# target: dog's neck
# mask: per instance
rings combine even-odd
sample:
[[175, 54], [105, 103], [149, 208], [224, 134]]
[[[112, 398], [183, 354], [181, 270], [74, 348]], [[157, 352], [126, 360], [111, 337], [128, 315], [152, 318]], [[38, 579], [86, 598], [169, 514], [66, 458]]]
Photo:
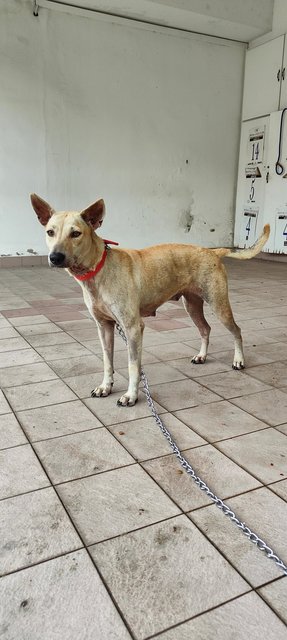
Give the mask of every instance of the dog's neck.
[[91, 244], [88, 248], [85, 254], [80, 256], [79, 260], [75, 261], [72, 267], [68, 269], [71, 275], [75, 276], [79, 275], [83, 275], [88, 272], [94, 270], [101, 259], [105, 250], [106, 245], [103, 239], [99, 237], [94, 233], [91, 237]]

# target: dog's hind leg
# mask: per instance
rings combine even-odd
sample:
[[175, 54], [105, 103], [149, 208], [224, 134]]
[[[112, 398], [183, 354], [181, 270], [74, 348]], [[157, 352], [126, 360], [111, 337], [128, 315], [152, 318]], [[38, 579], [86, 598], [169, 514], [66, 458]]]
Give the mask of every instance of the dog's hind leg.
[[144, 324], [140, 318], [132, 324], [126, 325], [124, 327], [128, 343], [128, 357], [129, 379], [129, 384], [127, 392], [118, 399], [117, 403], [120, 406], [132, 406], [137, 402], [138, 396], [138, 391], [140, 379], [141, 369], [142, 340], [143, 336]]
[[183, 300], [185, 308], [187, 312], [198, 329], [201, 336], [201, 346], [200, 351], [197, 355], [192, 358], [191, 362], [195, 364], [204, 364], [206, 359], [209, 341], [209, 337], [211, 329], [204, 316], [203, 309], [203, 299], [199, 296], [195, 294], [185, 291], [183, 295]]
[[104, 377], [102, 383], [91, 392], [92, 397], [106, 397], [111, 393], [113, 384], [113, 363], [114, 341], [114, 322], [108, 321], [103, 321], [101, 322], [97, 321], [98, 332], [101, 343], [103, 355], [104, 373]]
[[241, 330], [235, 322], [229, 300], [228, 295], [228, 288], [226, 274], [224, 266], [222, 264], [220, 269], [209, 284], [208, 291], [206, 299], [214, 312], [222, 323], [232, 334], [234, 338], [234, 346], [235, 350], [232, 368], [236, 370], [242, 369], [245, 367], [244, 362], [243, 348]]

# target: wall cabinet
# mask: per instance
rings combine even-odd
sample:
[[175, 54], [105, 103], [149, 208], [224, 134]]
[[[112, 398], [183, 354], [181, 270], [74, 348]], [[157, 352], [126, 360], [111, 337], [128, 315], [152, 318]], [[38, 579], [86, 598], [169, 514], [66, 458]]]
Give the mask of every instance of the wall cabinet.
[[[269, 223], [271, 229], [270, 238], [262, 251], [274, 253], [287, 253], [287, 36], [283, 35], [246, 52], [241, 136], [237, 191], [234, 240], [236, 246], [243, 247], [251, 246], [261, 233], [265, 223]], [[282, 170], [276, 170], [279, 151]]]
[[[269, 223], [271, 228], [270, 238], [262, 251], [274, 253], [287, 253], [287, 111], [280, 110], [272, 113], [266, 117], [247, 121], [242, 124], [236, 208], [235, 231], [235, 245], [242, 247], [251, 246], [261, 233], [265, 223]], [[281, 130], [281, 147], [280, 162], [282, 166], [282, 171], [279, 175], [276, 170], [279, 148], [280, 132]]]
[[251, 49], [246, 52], [245, 72], [242, 115], [242, 121], [265, 115], [283, 108], [287, 106], [287, 47], [285, 47], [285, 40], [286, 36], [283, 35], [255, 48]]

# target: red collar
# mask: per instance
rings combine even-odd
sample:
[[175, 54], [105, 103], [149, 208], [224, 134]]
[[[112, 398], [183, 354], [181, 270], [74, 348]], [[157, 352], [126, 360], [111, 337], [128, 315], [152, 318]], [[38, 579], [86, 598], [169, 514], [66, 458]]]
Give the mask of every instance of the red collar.
[[89, 280], [95, 276], [103, 267], [106, 259], [107, 253], [109, 248], [108, 245], [113, 244], [111, 245], [116, 245], [120, 244], [116, 242], [103, 239], [105, 246], [101, 259], [97, 265], [96, 266], [94, 270], [91, 270], [82, 275], [79, 275], [73, 274], [74, 278], [78, 280], [79, 281], [85, 281]]

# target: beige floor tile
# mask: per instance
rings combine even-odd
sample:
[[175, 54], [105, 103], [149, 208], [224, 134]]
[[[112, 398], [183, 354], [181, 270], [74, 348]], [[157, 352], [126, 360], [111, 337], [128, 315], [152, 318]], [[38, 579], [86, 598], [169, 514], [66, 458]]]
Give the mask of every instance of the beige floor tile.
[[76, 342], [69, 342], [71, 343], [46, 346], [41, 346], [37, 347], [38, 353], [46, 360], [50, 361], [59, 359], [76, 357], [83, 356], [91, 356], [90, 352], [82, 345]]
[[48, 322], [47, 317], [41, 314], [33, 316], [23, 316], [13, 317], [9, 319], [9, 321], [13, 326], [18, 327], [22, 327], [22, 326], [35, 324], [37, 325], [42, 323], [46, 323]]
[[[153, 417], [148, 417], [116, 425], [110, 427], [110, 430], [115, 436], [128, 450], [133, 455], [136, 460], [145, 460], [165, 455], [171, 453], [171, 448], [168, 442], [162, 434]], [[165, 413], [162, 419], [165, 426], [170, 432], [181, 450], [202, 445], [206, 442], [182, 422], [171, 414]]]
[[47, 321], [46, 323], [40, 323], [39, 325], [35, 324], [20, 326], [18, 328], [19, 333], [25, 337], [26, 336], [30, 336], [42, 334], [47, 334], [60, 332], [63, 330], [55, 324]]
[[[185, 375], [173, 367], [169, 366], [169, 364], [162, 362], [158, 362], [154, 363], [144, 365], [144, 370], [148, 378], [149, 384], [158, 384], [180, 380], [184, 379]], [[128, 378], [128, 368], [122, 369], [118, 372], [126, 377], [124, 378]]]
[[51, 368], [62, 378], [82, 375], [83, 374], [88, 374], [103, 371], [103, 365], [102, 360], [95, 355], [90, 355], [78, 357], [66, 358], [59, 360], [49, 361], [48, 363]]
[[[85, 340], [80, 336], [76, 337], [76, 338], [81, 345], [88, 350], [90, 356], [92, 353], [100, 357], [102, 354], [102, 349], [101, 344], [99, 340]], [[126, 350], [125, 345], [121, 345], [120, 348], [124, 351]]]
[[274, 389], [273, 390], [249, 395], [239, 398], [233, 399], [232, 402], [244, 410], [272, 426], [276, 426], [285, 423], [287, 420], [287, 394], [280, 390]]
[[34, 362], [39, 362], [42, 360], [39, 354], [32, 349], [28, 348], [23, 350], [4, 352], [6, 353], [1, 353], [0, 364], [0, 368], [25, 365], [26, 364], [30, 364]]
[[2, 578], [0, 585], [1, 603], [3, 608], [2, 625], [3, 631], [1, 635], [3, 640], [10, 640], [15, 637], [24, 640], [36, 640], [41, 634], [41, 640], [51, 640], [60, 636], [61, 640], [77, 640], [81, 638], [87, 640], [127, 640], [131, 638], [122, 621], [86, 551], [80, 550]]
[[249, 375], [268, 384], [277, 387], [284, 387], [287, 383], [287, 361], [283, 362], [278, 362], [267, 364], [260, 366], [250, 368], [245, 372]]
[[28, 343], [23, 339], [23, 338], [20, 337], [16, 338], [9, 338], [0, 340], [0, 351], [1, 353], [19, 350], [21, 350], [29, 347]]
[[[117, 400], [119, 397], [119, 393], [112, 393], [111, 395], [105, 398], [89, 398], [84, 401], [85, 405], [94, 413], [103, 424], [108, 426], [141, 418], [150, 416], [151, 412], [146, 400], [146, 398], [143, 393], [139, 393], [139, 399], [136, 405], [129, 407], [122, 407], [117, 405]], [[161, 414], [166, 412], [166, 410], [158, 404], [154, 403], [158, 412]]]
[[[257, 347], [250, 346], [244, 348], [245, 367], [245, 373], [247, 373], [250, 367], [261, 365], [269, 363], [273, 361], [273, 357], [268, 357], [258, 352]], [[221, 362], [228, 364], [231, 366], [233, 361], [234, 354], [234, 350], [230, 350], [226, 351], [225, 350], [220, 352], [212, 355], [215, 357]]]
[[[220, 549], [229, 560], [252, 585], [256, 587], [282, 575], [282, 571], [253, 544], [240, 531], [216, 506], [214, 505], [189, 513], [190, 517], [210, 540]], [[232, 508], [238, 517], [242, 521], [261, 538], [286, 562], [286, 542], [287, 508], [286, 503], [266, 488], [262, 488], [227, 500], [228, 506]]]
[[126, 465], [133, 463], [133, 459], [126, 451], [105, 428], [102, 428], [64, 436], [39, 442], [34, 445], [37, 453], [52, 482], [57, 483], [64, 482], [85, 476], [91, 475]]
[[31, 491], [48, 486], [50, 483], [30, 445], [24, 443], [24, 445], [11, 448], [0, 451], [0, 499], [6, 498]]
[[31, 306], [29, 304], [22, 299], [18, 298], [20, 299], [12, 300], [8, 301], [4, 303], [2, 301], [0, 305], [1, 311], [17, 309], [23, 309], [28, 308]]
[[269, 487], [273, 491], [283, 499], [287, 502], [287, 479], [274, 483], [276, 484], [270, 484]]
[[135, 635], [139, 640], [163, 630], [241, 594], [250, 588], [198, 530], [188, 520], [184, 515], [94, 546], [91, 551], [93, 557], [121, 610]]
[[256, 593], [249, 593], [238, 598], [200, 616], [158, 636], [156, 640], [246, 640], [247, 638], [251, 640], [261, 640], [266, 637], [266, 633], [268, 629], [268, 640], [286, 640], [286, 629], [284, 625], [271, 610], [270, 608], [263, 603], [261, 598]]
[[176, 515], [179, 510], [149, 476], [137, 465], [129, 466], [57, 486], [57, 490], [78, 530], [88, 545], [104, 540]]
[[287, 446], [286, 435], [279, 433], [276, 429], [270, 428], [262, 431], [247, 434], [217, 443], [217, 447], [237, 463], [255, 476], [265, 484], [279, 480], [287, 476]]
[[102, 423], [78, 400], [75, 401], [62, 403], [24, 411], [20, 411], [17, 415], [19, 421], [30, 440], [34, 442], [57, 437], [101, 427]]
[[[184, 451], [184, 456], [194, 469], [196, 473], [208, 484], [212, 491], [224, 499], [259, 486], [259, 482], [233, 462], [210, 445]], [[180, 507], [184, 511], [195, 509], [210, 504], [210, 499], [198, 487], [183, 469], [175, 456], [172, 455], [142, 463], [144, 467], [155, 480]]]
[[[91, 391], [102, 382], [103, 378], [103, 368], [99, 367], [98, 371], [91, 373], [63, 378], [64, 382], [71, 388], [78, 397], [83, 398], [89, 398], [91, 395]], [[127, 383], [127, 379], [125, 378], [116, 371], [114, 377], [113, 393], [118, 393], [120, 396], [120, 392], [126, 391], [128, 385]]]
[[10, 326], [8, 320], [6, 318], [5, 319], [1, 313], [0, 316], [0, 329], [7, 328], [11, 327]]
[[9, 387], [6, 391], [6, 396], [15, 411], [39, 407], [77, 399], [70, 389], [61, 380], [55, 380], [24, 385], [16, 387]]
[[151, 389], [152, 397], [169, 411], [173, 411], [219, 400], [221, 400], [220, 396], [207, 389], [196, 382], [187, 379], [180, 381], [152, 386]]
[[3, 388], [22, 385], [36, 382], [40, 382], [57, 378], [57, 376], [52, 369], [42, 362], [31, 364], [15, 367], [9, 367], [0, 369], [0, 386]]
[[277, 342], [273, 344], [263, 345], [262, 345], [258, 347], [258, 352], [270, 358], [272, 358], [272, 360], [276, 361], [280, 359], [281, 361], [287, 358], [287, 346], [286, 342]]
[[[261, 588], [259, 592], [267, 603], [285, 622], [287, 625], [287, 581], [285, 577]], [[286, 628], [285, 631], [286, 634]]]
[[53, 488], [47, 488], [30, 493], [0, 501], [0, 575], [8, 573], [74, 550], [83, 546], [77, 534], [58, 498]]
[[14, 415], [11, 412], [10, 414], [0, 415], [0, 449], [4, 449], [24, 444], [28, 441], [25, 436]]
[[[121, 351], [115, 351], [114, 364], [115, 369], [120, 372], [121, 369], [127, 369], [128, 363], [128, 354], [126, 349]], [[158, 358], [153, 354], [144, 350], [142, 352], [142, 365], [145, 366], [148, 364], [159, 362]]]
[[145, 347], [145, 350], [152, 353], [154, 355], [160, 360], [167, 361], [182, 358], [186, 358], [188, 355], [191, 358], [199, 352], [195, 348], [191, 348], [179, 342], [175, 342], [168, 344], [163, 344], [156, 345], [149, 347]]
[[19, 338], [19, 335], [16, 330], [12, 327], [7, 327], [1, 328], [1, 324], [0, 327], [0, 340], [4, 339], [13, 338]]
[[268, 428], [266, 424], [256, 419], [256, 418], [236, 407], [228, 401], [223, 401], [195, 407], [175, 412], [175, 415], [186, 424], [193, 429], [209, 442], [214, 442], [246, 433], [263, 429]]
[[176, 368], [189, 378], [198, 378], [202, 376], [227, 371], [229, 371], [231, 367], [231, 364], [228, 365], [222, 362], [215, 360], [214, 358], [208, 357], [204, 365], [197, 365], [192, 363], [190, 357], [187, 357], [169, 361], [169, 365]]
[[0, 415], [3, 414], [7, 414], [11, 412], [11, 409], [2, 391], [0, 389]]
[[40, 347], [44, 347], [70, 343], [74, 342], [74, 339], [68, 334], [62, 331], [55, 333], [43, 334], [27, 336], [25, 338], [30, 345], [35, 348]]
[[201, 377], [200, 383], [215, 392], [219, 394], [224, 398], [229, 399], [262, 391], [266, 391], [270, 389], [270, 387], [240, 371], [232, 371], [234, 370], [228, 372], [215, 374], [208, 376]]
[[[173, 343], [176, 343], [178, 345], [182, 343], [178, 342], [183, 339], [181, 332], [187, 332], [190, 337], [190, 329], [183, 328], [171, 331], [164, 331], [160, 332], [152, 330], [153, 331], [145, 331], [143, 338], [143, 348], [149, 352], [155, 353], [156, 356], [159, 357], [157, 350], [164, 355], [165, 349], [161, 350], [161, 345], [170, 345], [172, 353], [173, 349]], [[155, 351], [152, 350], [151, 347], [155, 347]], [[178, 357], [176, 354], [174, 357]]]
[[[283, 424], [281, 425], [276, 427], [276, 431], [277, 430], [285, 434], [286, 436], [287, 434], [287, 424]], [[284, 390], [285, 394], [287, 391], [287, 386]]]
[[[226, 350], [226, 348], [232, 349], [233, 343], [232, 337], [228, 335], [225, 330], [224, 335], [218, 335], [218, 336], [211, 334], [208, 350], [208, 354], [215, 354], [219, 357], [221, 350]], [[185, 341], [185, 345], [188, 347], [196, 350], [196, 353], [198, 353], [200, 348], [200, 336]]]

